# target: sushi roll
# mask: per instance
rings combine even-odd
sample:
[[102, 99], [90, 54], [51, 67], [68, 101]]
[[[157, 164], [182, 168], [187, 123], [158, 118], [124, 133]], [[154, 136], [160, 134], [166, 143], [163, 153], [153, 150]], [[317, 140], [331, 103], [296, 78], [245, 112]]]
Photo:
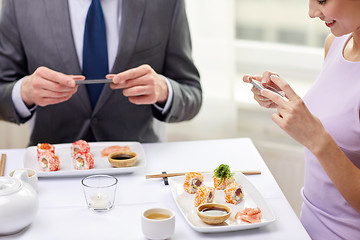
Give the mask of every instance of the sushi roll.
[[233, 175], [235, 174], [230, 171], [230, 167], [226, 164], [222, 164], [214, 170], [213, 179], [214, 183], [214, 187], [218, 190], [223, 190], [225, 189], [227, 185], [228, 185], [235, 181], [234, 180]]
[[229, 185], [235, 181], [233, 177], [224, 179], [219, 178], [214, 176], [213, 178], [214, 184], [214, 188], [215, 186], [216, 190], [223, 190]]
[[73, 167], [78, 170], [83, 170], [92, 169], [94, 166], [94, 159], [93, 155], [89, 152], [77, 152], [73, 157]]
[[56, 171], [60, 169], [60, 162], [58, 156], [56, 156], [53, 152], [49, 151], [50, 152], [46, 152], [40, 153], [40, 155], [38, 157], [38, 161], [39, 169], [45, 172], [54, 171]]
[[215, 195], [215, 188], [204, 185], [203, 185], [198, 188], [196, 193], [195, 196], [194, 204], [195, 206], [196, 207], [202, 204], [207, 203], [212, 203], [214, 199]]
[[40, 143], [38, 144], [37, 145], [37, 155], [39, 160], [39, 158], [41, 153], [50, 152], [51, 152], [55, 154], [55, 146], [48, 143]]
[[204, 178], [202, 174], [195, 172], [188, 172], [187, 174], [186, 172], [185, 180], [183, 186], [185, 191], [191, 194], [195, 193], [197, 190], [202, 184], [204, 180]]
[[88, 143], [84, 140], [79, 140], [77, 141], [73, 143], [72, 142], [71, 149], [71, 156], [74, 156], [76, 153], [81, 152], [90, 152], [90, 147]]
[[242, 186], [239, 184], [235, 182], [232, 183], [226, 187], [224, 191], [225, 195], [225, 201], [228, 203], [237, 204], [240, 202], [243, 195]]

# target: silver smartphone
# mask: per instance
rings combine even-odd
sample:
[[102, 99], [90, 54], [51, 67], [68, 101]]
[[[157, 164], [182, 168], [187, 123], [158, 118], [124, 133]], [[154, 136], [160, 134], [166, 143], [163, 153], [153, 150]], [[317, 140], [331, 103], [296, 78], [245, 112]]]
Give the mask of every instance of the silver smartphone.
[[266, 89], [267, 89], [281, 96], [282, 97], [284, 97], [284, 94], [278, 91], [274, 88], [270, 86], [266, 85], [264, 85], [260, 82], [256, 80], [252, 79], [251, 82], [251, 84], [261, 91], [261, 90]]

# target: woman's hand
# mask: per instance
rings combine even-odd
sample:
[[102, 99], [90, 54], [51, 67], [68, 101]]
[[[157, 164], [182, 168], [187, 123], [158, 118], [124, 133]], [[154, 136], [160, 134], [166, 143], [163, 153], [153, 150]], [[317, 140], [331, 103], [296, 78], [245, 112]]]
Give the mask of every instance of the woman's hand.
[[321, 151], [317, 147], [324, 146], [320, 143], [329, 137], [327, 133], [319, 119], [312, 114], [308, 109], [301, 98], [297, 95], [287, 82], [277, 75], [270, 75], [269, 78], [275, 85], [285, 93], [286, 97], [282, 97], [266, 89], [263, 90], [259, 93], [265, 98], [272, 102], [272, 104], [277, 106], [277, 113], [272, 114], [272, 120], [289, 135], [300, 143], [307, 147], [310, 151], [314, 152]]
[[[279, 88], [270, 80], [270, 76], [272, 75], [276, 75], [277, 74], [273, 73], [267, 71], [263, 73], [263, 76], [254, 76], [246, 75], [243, 77], [243, 81], [247, 83], [251, 83], [252, 79], [256, 80], [265, 85], [272, 87], [277, 90], [281, 92]], [[276, 103], [275, 103], [261, 94], [259, 89], [255, 88], [257, 87], [252, 87], [252, 91], [254, 95], [254, 99], [258, 102], [260, 106], [267, 108], [275, 108], [277, 107]]]

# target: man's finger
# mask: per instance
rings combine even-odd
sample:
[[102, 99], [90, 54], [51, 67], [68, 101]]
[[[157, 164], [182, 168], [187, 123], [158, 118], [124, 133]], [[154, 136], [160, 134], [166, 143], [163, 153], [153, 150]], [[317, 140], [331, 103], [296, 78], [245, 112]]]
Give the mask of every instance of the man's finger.
[[116, 84], [120, 83], [122, 81], [126, 81], [131, 79], [135, 79], [147, 74], [151, 71], [151, 67], [147, 65], [141, 65], [139, 67], [127, 70], [118, 74], [113, 78], [113, 82]]
[[35, 71], [38, 76], [49, 81], [50, 81], [63, 85], [70, 87], [75, 87], [76, 85], [72, 75], [66, 75], [62, 73], [55, 71], [45, 67], [40, 67]]

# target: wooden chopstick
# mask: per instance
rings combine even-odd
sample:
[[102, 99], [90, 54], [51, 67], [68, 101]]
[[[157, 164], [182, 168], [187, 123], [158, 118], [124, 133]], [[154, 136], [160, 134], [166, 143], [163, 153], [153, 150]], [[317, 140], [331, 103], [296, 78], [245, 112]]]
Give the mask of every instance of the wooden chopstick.
[[[187, 174], [184, 172], [182, 173], [175, 173], [161, 174], [145, 175], [146, 179], [155, 178], [161, 178], [168, 177], [181, 176]], [[243, 173], [245, 175], [254, 175], [261, 174], [261, 171], [236, 171]], [[202, 173], [212, 173], [212, 171], [207, 171], [209, 172], [199, 172]]]
[[1, 156], [0, 167], [0, 176], [4, 176], [5, 165], [6, 159], [6, 154], [2, 154]]

